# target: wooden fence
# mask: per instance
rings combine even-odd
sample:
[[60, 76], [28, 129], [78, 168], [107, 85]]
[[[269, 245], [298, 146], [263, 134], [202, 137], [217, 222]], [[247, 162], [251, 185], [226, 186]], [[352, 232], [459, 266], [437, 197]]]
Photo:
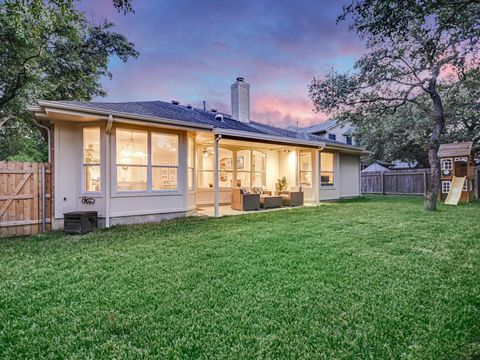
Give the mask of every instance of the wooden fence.
[[[361, 174], [361, 191], [365, 194], [384, 194], [388, 195], [392, 194], [403, 195], [424, 195], [430, 181], [430, 169], [416, 169], [414, 170], [399, 170], [385, 173], [379, 172], [367, 172]], [[479, 187], [480, 167], [475, 167], [475, 175], [474, 186], [476, 199], [479, 197]]]
[[51, 197], [51, 176], [50, 163], [0, 162], [0, 238], [37, 234], [50, 229], [52, 204]]

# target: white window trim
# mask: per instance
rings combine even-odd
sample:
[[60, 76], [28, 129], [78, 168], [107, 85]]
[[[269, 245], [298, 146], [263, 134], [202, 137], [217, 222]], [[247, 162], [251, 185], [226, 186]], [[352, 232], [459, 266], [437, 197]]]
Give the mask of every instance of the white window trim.
[[[335, 189], [336, 185], [336, 170], [335, 172], [337, 156], [336, 153], [330, 152], [323, 152], [325, 154], [332, 154], [333, 156], [333, 171], [322, 171], [322, 165], [321, 156], [322, 152], [321, 151], [319, 155], [320, 156], [320, 160], [319, 179], [319, 183], [321, 188], [328, 189]], [[322, 184], [321, 177], [323, 173], [332, 174], [333, 176], [333, 184], [329, 185], [330, 184]]]
[[[224, 149], [232, 152], [232, 170], [224, 170], [219, 172], [227, 173], [231, 173], [233, 181], [234, 187], [220, 187], [219, 190], [230, 190], [234, 188], [238, 178], [238, 173], [249, 173], [249, 187], [253, 187], [253, 180], [254, 174], [260, 174], [264, 175], [266, 181], [266, 176], [267, 172], [265, 163], [265, 170], [263, 171], [253, 170], [253, 152], [255, 151], [266, 156], [266, 152], [259, 150], [245, 149], [241, 149], [224, 146], [219, 146], [219, 149]], [[238, 170], [237, 167], [238, 152], [247, 150], [250, 154], [250, 166], [248, 170]], [[202, 170], [197, 167], [197, 174], [204, 173], [214, 173], [215, 170]], [[201, 191], [210, 190], [214, 190], [214, 188], [206, 187], [201, 187], [197, 185], [197, 189]], [[212, 147], [210, 146], [205, 146], [205, 148]]]
[[[120, 126], [115, 128], [113, 150], [113, 171], [112, 171], [114, 186], [114, 197], [133, 196], [164, 195], [177, 195], [181, 194], [179, 187], [179, 178], [180, 150], [180, 143], [181, 139], [178, 133], [161, 130], [140, 129], [142, 130], [129, 127]], [[117, 163], [117, 130], [136, 131], [140, 131], [147, 132], [147, 165], [142, 165], [136, 164], [134, 165]], [[177, 166], [152, 165], [152, 157], [151, 134], [153, 133], [168, 134], [177, 136]], [[147, 190], [118, 190], [117, 181], [117, 167], [122, 165], [132, 167], [147, 167]], [[152, 190], [152, 169], [153, 167], [177, 168], [177, 189], [170, 189]]]
[[[197, 148], [196, 144], [195, 137], [189, 135], [187, 138], [187, 191], [191, 193], [194, 193], [196, 188], [196, 179], [197, 175], [195, 169], [196, 169], [197, 159]], [[190, 152], [189, 141], [191, 140], [193, 144], [193, 157], [192, 159], [193, 163], [191, 168], [188, 163], [189, 163]], [[192, 187], [189, 187], [189, 170], [192, 170]], [[178, 178], [177, 181], [178, 183]]]
[[[451, 158], [442, 158], [441, 161], [441, 170], [449, 170], [449, 171], [453, 170], [453, 159]], [[449, 164], [449, 168], [446, 167], [446, 164]]]
[[[103, 176], [102, 167], [101, 165], [103, 152], [102, 149], [102, 130], [100, 125], [90, 125], [82, 127], [82, 138], [81, 165], [82, 163], [81, 170], [81, 183], [82, 181], [81, 190], [81, 197], [86, 196], [102, 197], [103, 188], [102, 184]], [[100, 131], [99, 137], [100, 151], [100, 163], [96, 164], [85, 164], [84, 160], [84, 152], [85, 146], [84, 139], [84, 135], [83, 133], [85, 128], [98, 128]], [[85, 182], [86, 180], [85, 175], [85, 171], [87, 166], [98, 166], [100, 170], [100, 191], [87, 191]]]
[[[448, 194], [451, 188], [451, 181], [447, 180], [443, 181], [442, 182], [442, 193], [444, 194]], [[446, 191], [445, 188], [448, 188]], [[445, 185], [449, 184], [448, 185], [448, 186]]]
[[[313, 188], [313, 164], [314, 158], [312, 153], [311, 150], [304, 150], [300, 149], [298, 153], [298, 185], [303, 187], [307, 189], [309, 189]], [[306, 153], [310, 155], [310, 160], [311, 170], [301, 170], [300, 166], [300, 162], [301, 156], [302, 153]], [[311, 184], [309, 186], [301, 184], [302, 174], [303, 173], [310, 173]]]

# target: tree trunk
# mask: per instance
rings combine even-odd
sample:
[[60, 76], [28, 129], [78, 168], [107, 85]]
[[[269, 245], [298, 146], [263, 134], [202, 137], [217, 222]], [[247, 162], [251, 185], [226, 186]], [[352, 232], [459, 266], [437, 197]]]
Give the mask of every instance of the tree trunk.
[[440, 96], [434, 89], [430, 94], [431, 99], [432, 99], [435, 111], [435, 124], [434, 129], [431, 135], [428, 147], [428, 156], [431, 173], [430, 183], [428, 185], [424, 203], [424, 209], [428, 211], [435, 211], [440, 188], [440, 180], [441, 176], [440, 171], [440, 162], [437, 154], [438, 152], [440, 137], [442, 135], [445, 123], [443, 105]]

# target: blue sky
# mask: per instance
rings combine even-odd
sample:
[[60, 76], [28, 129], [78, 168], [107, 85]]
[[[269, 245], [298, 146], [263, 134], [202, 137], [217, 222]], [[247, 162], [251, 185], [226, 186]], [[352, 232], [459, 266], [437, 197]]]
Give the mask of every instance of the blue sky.
[[251, 84], [251, 117], [256, 120], [280, 126], [300, 124], [304, 126], [325, 120], [326, 114], [314, 114], [312, 103], [308, 97], [307, 86], [314, 76], [321, 77], [331, 68], [342, 71], [350, 69], [354, 61], [363, 51], [363, 45], [354, 34], [349, 32], [346, 23], [336, 24], [336, 19], [346, 1], [313, 1], [211, 0], [133, 0], [134, 14], [121, 15], [113, 8], [111, 0], [83, 0], [78, 5], [89, 17], [97, 21], [107, 18], [115, 23], [115, 30], [125, 35], [134, 42], [140, 54], [139, 58], [123, 63], [117, 59], [111, 59], [112, 80], [105, 79], [103, 83], [108, 93], [108, 97], [96, 100], [109, 101], [153, 100], [178, 100], [182, 103], [200, 107], [204, 99], [208, 106], [230, 113], [230, 86], [239, 75]]

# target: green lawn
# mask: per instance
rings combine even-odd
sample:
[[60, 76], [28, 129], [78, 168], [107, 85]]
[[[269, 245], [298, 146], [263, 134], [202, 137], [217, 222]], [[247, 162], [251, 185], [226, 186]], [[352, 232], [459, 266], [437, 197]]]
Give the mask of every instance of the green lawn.
[[54, 233], [48, 236], [0, 241], [0, 358], [164, 358], [325, 358], [478, 359], [480, 355], [480, 202], [456, 207], [441, 206], [435, 214], [422, 211], [422, 198], [369, 197], [317, 207], [212, 219], [191, 218], [151, 225], [123, 227], [99, 231], [80, 237]]

